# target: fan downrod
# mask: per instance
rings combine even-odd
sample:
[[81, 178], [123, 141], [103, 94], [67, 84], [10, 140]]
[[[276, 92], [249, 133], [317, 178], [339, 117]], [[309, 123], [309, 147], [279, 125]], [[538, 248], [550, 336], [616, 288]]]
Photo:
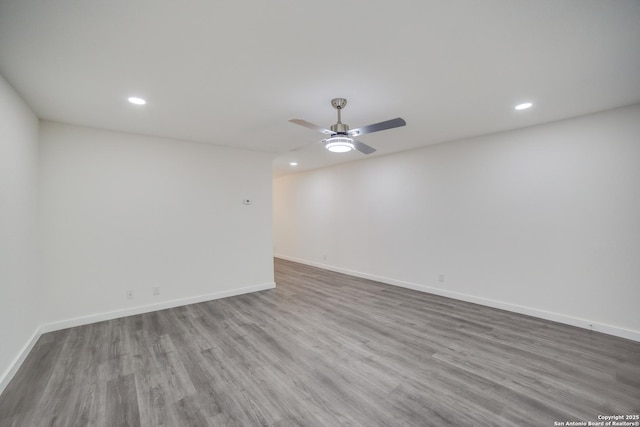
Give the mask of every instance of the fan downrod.
[[330, 127], [331, 131], [338, 134], [342, 134], [346, 135], [349, 130], [349, 126], [341, 122], [341, 111], [346, 105], [348, 101], [344, 98], [334, 98], [331, 102], [332, 106], [337, 110], [337, 123]]

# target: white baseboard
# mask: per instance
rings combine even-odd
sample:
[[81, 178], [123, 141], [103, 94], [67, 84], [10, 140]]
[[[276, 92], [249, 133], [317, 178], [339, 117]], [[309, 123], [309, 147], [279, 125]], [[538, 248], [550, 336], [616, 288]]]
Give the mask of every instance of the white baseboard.
[[167, 301], [123, 309], [84, 316], [46, 324], [41, 326], [40, 332], [43, 333], [109, 320], [171, 308], [229, 297], [244, 294], [275, 288], [275, 282], [271, 282], [263, 284], [255, 285], [191, 297]]
[[134, 315], [176, 307], [191, 304], [214, 300], [249, 293], [275, 288], [275, 282], [270, 282], [263, 284], [255, 285], [191, 297], [140, 306], [74, 318], [56, 322], [41, 325], [33, 334], [0, 378], [0, 395], [14, 376], [42, 334], [58, 330]]
[[33, 348], [40, 337], [42, 333], [38, 327], [34, 332], [30, 338], [22, 348], [6, 370], [0, 378], [0, 395], [12, 379], [26, 358]]
[[351, 270], [311, 261], [296, 258], [281, 254], [273, 254], [277, 258], [287, 260], [357, 277], [376, 281], [391, 285], [433, 294], [463, 301], [474, 303], [543, 319], [578, 327], [635, 341], [640, 342], [640, 331], [636, 331], [596, 322], [592, 320], [578, 318], [548, 311], [480, 297], [402, 281]]

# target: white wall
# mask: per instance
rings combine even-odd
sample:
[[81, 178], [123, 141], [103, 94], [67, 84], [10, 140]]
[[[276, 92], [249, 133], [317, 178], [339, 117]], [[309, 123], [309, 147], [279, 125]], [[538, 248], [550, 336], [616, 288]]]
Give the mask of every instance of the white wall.
[[[640, 317], [637, 306], [640, 299], [640, 105], [524, 129], [469, 139], [279, 178], [274, 181], [274, 225], [275, 251], [278, 256], [401, 285], [556, 320], [601, 331], [640, 340]], [[445, 274], [445, 282], [438, 281], [439, 273]]]
[[[111, 132], [43, 121], [41, 125], [41, 156], [42, 280], [43, 288], [42, 321], [51, 329], [180, 304], [273, 287], [272, 239], [271, 156], [267, 154], [216, 147], [211, 145]], [[160, 287], [160, 296], [151, 295], [154, 286]], [[134, 299], [125, 298], [128, 289], [134, 292]], [[248, 197], [253, 203], [247, 207], [241, 202]]]
[[1, 75], [0, 77], [0, 392], [4, 389], [20, 362], [21, 356], [31, 345], [38, 326], [37, 302], [38, 292], [37, 282], [36, 221], [37, 209], [38, 119]]

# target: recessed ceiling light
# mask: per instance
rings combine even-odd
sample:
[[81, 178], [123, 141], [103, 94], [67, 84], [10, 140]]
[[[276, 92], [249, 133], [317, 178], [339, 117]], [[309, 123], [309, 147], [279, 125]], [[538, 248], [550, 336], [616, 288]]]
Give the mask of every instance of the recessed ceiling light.
[[138, 97], [129, 97], [128, 100], [131, 103], [137, 105], [142, 105], [146, 104], [146, 100], [143, 99]]
[[515, 109], [518, 110], [524, 110], [529, 108], [532, 107], [533, 104], [529, 102], [525, 102], [527, 103], [522, 103], [515, 106]]
[[296, 162], [290, 162], [290, 164], [289, 162], [290, 166], [296, 166], [299, 164]]

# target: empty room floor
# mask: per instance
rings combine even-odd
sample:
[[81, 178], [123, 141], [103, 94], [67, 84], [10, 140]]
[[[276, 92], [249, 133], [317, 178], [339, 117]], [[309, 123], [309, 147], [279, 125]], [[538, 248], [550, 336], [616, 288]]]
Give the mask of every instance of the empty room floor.
[[44, 334], [0, 398], [0, 426], [364, 426], [554, 426], [554, 422], [597, 421], [599, 415], [640, 414], [640, 343], [525, 316], [339, 274], [283, 260], [276, 260], [276, 289], [107, 321]]

